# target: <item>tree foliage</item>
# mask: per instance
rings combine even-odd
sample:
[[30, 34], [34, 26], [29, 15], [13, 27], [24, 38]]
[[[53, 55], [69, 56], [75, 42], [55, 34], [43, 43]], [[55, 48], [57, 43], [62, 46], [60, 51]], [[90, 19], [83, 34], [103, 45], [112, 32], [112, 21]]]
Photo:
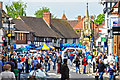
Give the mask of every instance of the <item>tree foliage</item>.
[[26, 16], [26, 11], [25, 11], [27, 7], [26, 3], [23, 3], [23, 2], [19, 0], [20, 1], [15, 2], [14, 0], [10, 6], [9, 5], [5, 5], [7, 12], [7, 14], [13, 18], [15, 18], [19, 15], [24, 16]]
[[102, 23], [105, 19], [105, 14], [99, 14], [95, 20], [94, 20], [96, 24], [101, 25]]
[[[43, 12], [51, 11], [50, 10], [50, 9], [46, 7], [43, 7], [38, 10], [34, 12], [36, 13], [34, 14], [36, 17], [40, 17], [43, 18]], [[53, 15], [55, 14], [51, 14], [51, 18], [55, 18], [57, 17]]]

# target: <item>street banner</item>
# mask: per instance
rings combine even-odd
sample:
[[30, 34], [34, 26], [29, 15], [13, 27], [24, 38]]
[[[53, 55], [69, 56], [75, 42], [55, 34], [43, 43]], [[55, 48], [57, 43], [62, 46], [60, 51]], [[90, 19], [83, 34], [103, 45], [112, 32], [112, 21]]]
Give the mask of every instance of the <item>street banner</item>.
[[107, 29], [105, 28], [99, 28], [99, 35], [106, 34], [107, 33]]

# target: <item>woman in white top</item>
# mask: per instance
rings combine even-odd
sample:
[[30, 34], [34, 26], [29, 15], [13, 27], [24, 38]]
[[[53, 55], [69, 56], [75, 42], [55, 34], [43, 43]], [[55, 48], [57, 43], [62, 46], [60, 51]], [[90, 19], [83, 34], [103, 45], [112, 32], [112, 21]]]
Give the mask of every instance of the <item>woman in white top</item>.
[[30, 72], [29, 75], [31, 76], [35, 76], [37, 78], [45, 79], [46, 78], [46, 74], [42, 71], [43, 69], [41, 64], [39, 63], [37, 64], [36, 65], [36, 69]]

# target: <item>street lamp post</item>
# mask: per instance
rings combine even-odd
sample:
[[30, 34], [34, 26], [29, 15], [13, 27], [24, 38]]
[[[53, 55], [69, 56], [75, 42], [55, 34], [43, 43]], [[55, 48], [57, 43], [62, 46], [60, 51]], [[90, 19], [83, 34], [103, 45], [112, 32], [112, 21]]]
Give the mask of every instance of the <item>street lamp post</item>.
[[[10, 34], [10, 21], [8, 19], [8, 35]], [[8, 36], [8, 41], [8, 46], [10, 46], [10, 36]]]
[[[8, 47], [9, 49], [11, 45], [10, 44], [11, 33], [10, 32], [10, 26], [12, 19], [13, 18], [9, 18], [8, 21], [8, 36], [7, 34], [8, 40]], [[9, 51], [9, 50], [8, 49], [8, 51]]]
[[90, 50], [92, 50], [92, 54], [93, 54], [93, 50], [94, 40], [94, 20], [92, 20], [93, 24], [93, 28], [92, 35], [92, 41], [91, 42], [92, 46], [91, 44], [92, 49]]

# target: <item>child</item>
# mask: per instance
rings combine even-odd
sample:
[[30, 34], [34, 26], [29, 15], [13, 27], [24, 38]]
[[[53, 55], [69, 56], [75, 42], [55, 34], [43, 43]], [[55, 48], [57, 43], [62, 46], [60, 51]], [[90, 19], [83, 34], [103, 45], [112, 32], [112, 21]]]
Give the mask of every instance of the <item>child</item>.
[[16, 80], [17, 80], [19, 71], [17, 68], [17, 66], [15, 66], [14, 70], [13, 68], [14, 75], [15, 73]]

